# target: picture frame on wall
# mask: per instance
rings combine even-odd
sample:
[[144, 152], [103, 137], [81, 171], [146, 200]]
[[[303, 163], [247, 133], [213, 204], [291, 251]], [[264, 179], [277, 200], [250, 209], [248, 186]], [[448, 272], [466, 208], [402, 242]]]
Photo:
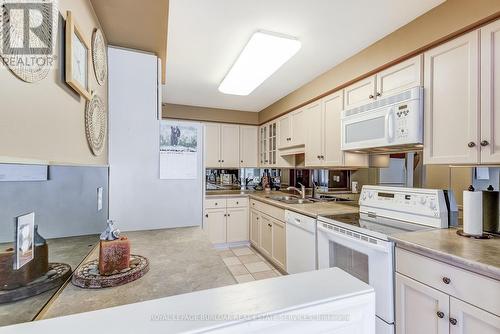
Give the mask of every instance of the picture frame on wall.
[[15, 244], [16, 260], [14, 265], [14, 269], [17, 270], [19, 269], [34, 259], [34, 236], [35, 232], [34, 230], [35, 212], [30, 213], [16, 217], [15, 222], [16, 226], [15, 231]]
[[87, 100], [90, 100], [92, 96], [90, 88], [89, 77], [89, 70], [91, 58], [91, 49], [89, 44], [84, 37], [81, 30], [75, 20], [71, 11], [67, 11], [65, 34], [65, 66], [66, 70], [65, 75], [66, 82], [78, 93]]

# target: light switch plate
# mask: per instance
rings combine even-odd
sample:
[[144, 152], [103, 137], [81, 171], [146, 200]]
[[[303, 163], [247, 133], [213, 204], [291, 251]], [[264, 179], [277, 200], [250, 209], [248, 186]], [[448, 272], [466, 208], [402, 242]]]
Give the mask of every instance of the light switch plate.
[[103, 209], [103, 189], [102, 187], [98, 187], [97, 190], [97, 210], [100, 211]]

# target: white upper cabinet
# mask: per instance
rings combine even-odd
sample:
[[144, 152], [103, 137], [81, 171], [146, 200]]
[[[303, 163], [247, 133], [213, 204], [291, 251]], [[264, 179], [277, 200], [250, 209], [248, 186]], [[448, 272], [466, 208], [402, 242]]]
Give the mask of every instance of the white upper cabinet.
[[318, 107], [307, 110], [306, 115], [306, 124], [305, 122], [306, 130], [305, 153], [305, 162], [306, 166], [314, 166], [322, 164], [321, 156], [323, 153], [323, 143], [324, 135], [322, 130], [324, 126], [323, 121], [323, 112], [320, 104]]
[[319, 166], [331, 167], [352, 166], [360, 167], [368, 165], [368, 155], [364, 154], [349, 153], [341, 151], [341, 115], [343, 108], [343, 91], [338, 91], [320, 100], [306, 109], [305, 118], [306, 139], [305, 148], [305, 165], [310, 167]]
[[494, 22], [481, 28], [481, 126], [481, 133], [479, 146], [481, 146], [481, 163], [500, 163], [500, 132], [500, 37], [500, 19]]
[[211, 123], [207, 123], [205, 126], [205, 163], [206, 167], [216, 167], [214, 168], [220, 167], [221, 162], [220, 155], [220, 124]]
[[450, 41], [424, 53], [424, 127], [424, 164], [471, 164], [479, 162], [479, 93], [479, 31], [473, 31]]
[[257, 145], [258, 139], [258, 127], [254, 126], [240, 126], [240, 167], [258, 167], [258, 149]]
[[292, 135], [291, 116], [292, 115], [288, 114], [284, 116], [280, 118], [279, 117], [278, 124], [280, 129], [279, 138], [279, 148], [283, 148], [292, 146]]
[[422, 61], [423, 55], [421, 54], [390, 67], [376, 74], [376, 97], [381, 98], [399, 93], [410, 88], [423, 85], [422, 74]]
[[376, 75], [360, 80], [344, 89], [344, 97], [345, 109], [350, 109], [360, 105], [365, 104], [371, 102], [375, 99], [376, 89]]
[[239, 142], [240, 137], [239, 132], [239, 126], [231, 124], [221, 124], [221, 167], [232, 168], [239, 168], [239, 151], [240, 147]]
[[319, 103], [314, 103], [298, 110], [291, 112], [291, 138], [292, 136], [291, 142], [292, 146], [298, 146], [305, 145], [305, 123], [306, 119], [305, 115], [307, 110], [311, 108], [316, 108]]

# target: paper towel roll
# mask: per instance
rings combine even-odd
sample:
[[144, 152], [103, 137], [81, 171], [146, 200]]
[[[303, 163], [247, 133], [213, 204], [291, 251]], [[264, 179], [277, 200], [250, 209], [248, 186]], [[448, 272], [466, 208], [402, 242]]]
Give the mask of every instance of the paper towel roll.
[[463, 227], [464, 233], [472, 235], [483, 235], [483, 216], [482, 197], [483, 199], [482, 191], [463, 191]]

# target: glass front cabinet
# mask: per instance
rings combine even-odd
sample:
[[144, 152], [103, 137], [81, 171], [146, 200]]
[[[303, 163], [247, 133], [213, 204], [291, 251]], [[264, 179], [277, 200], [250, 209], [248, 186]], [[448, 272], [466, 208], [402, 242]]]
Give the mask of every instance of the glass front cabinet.
[[294, 161], [289, 161], [279, 155], [278, 145], [279, 131], [279, 126], [277, 121], [272, 121], [261, 126], [259, 130], [259, 155], [260, 167], [269, 168], [289, 167], [294, 166]]

